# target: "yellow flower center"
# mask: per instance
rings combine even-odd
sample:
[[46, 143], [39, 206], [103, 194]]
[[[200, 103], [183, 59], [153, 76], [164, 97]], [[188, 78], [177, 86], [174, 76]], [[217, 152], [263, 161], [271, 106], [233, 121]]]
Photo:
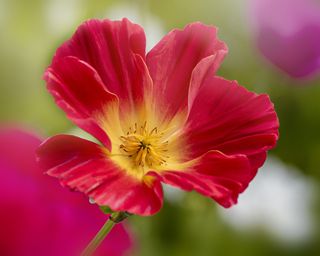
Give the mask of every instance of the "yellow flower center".
[[136, 122], [134, 128], [130, 127], [126, 135], [119, 137], [122, 143], [119, 148], [121, 153], [131, 159], [131, 161], [134, 167], [145, 167], [154, 168], [158, 166], [165, 165], [169, 156], [167, 155], [168, 149], [168, 141], [164, 141], [163, 137], [163, 133], [158, 133], [157, 127], [155, 127], [151, 130], [148, 129], [146, 122], [142, 126], [138, 126]]
[[108, 135], [110, 139], [112, 149], [110, 153], [107, 149], [106, 152], [107, 156], [116, 164], [129, 175], [139, 180], [145, 180], [145, 174], [150, 171], [161, 172], [167, 170], [183, 170], [188, 167], [185, 163], [188, 158], [188, 152], [184, 137], [184, 132], [183, 125], [185, 121], [186, 113], [180, 112], [174, 117], [169, 119], [163, 118], [158, 110], [152, 101], [147, 100], [142, 106], [137, 106], [134, 110], [119, 112], [119, 107], [117, 103], [106, 106], [104, 111], [97, 117], [101, 125]]

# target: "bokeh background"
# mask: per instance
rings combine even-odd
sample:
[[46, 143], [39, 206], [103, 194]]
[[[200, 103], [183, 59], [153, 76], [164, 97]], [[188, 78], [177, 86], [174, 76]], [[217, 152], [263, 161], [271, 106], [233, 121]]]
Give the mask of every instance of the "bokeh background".
[[[182, 28], [189, 22], [198, 21], [219, 26], [219, 36], [229, 45], [229, 53], [218, 74], [232, 80], [236, 80], [244, 86], [259, 93], [268, 93], [275, 105], [280, 121], [280, 138], [277, 148], [269, 153], [268, 160], [248, 189], [239, 199], [239, 204], [231, 209], [225, 210], [210, 200], [195, 193], [186, 193], [167, 187], [164, 207], [157, 215], [145, 218], [132, 216], [128, 221], [136, 241], [136, 248], [132, 254], [136, 256], [192, 256], [229, 255], [249, 256], [258, 255], [295, 255], [312, 256], [320, 255], [320, 76], [316, 66], [310, 74], [296, 76], [289, 72], [274, 59], [274, 50], [279, 44], [286, 49], [286, 45], [271, 31], [262, 26], [253, 4], [262, 0], [133, 0], [129, 1], [65, 0], [0, 0], [0, 119], [2, 123], [13, 123], [22, 124], [44, 137], [60, 133], [80, 133], [56, 105], [46, 90], [42, 76], [43, 72], [50, 62], [56, 48], [71, 35], [79, 24], [86, 19], [95, 17], [116, 19], [127, 17], [145, 28], [149, 49], [166, 33], [175, 27]], [[276, 51], [277, 55], [286, 54], [290, 66], [296, 59], [292, 56], [306, 54], [305, 58], [314, 57], [320, 71], [320, 40], [299, 33], [297, 47], [290, 51]], [[296, 21], [276, 13], [265, 8], [265, 12], [277, 29], [277, 22], [293, 27], [294, 22], [300, 23], [299, 32], [310, 28], [302, 26], [305, 18]], [[320, 34], [320, 1], [314, 0], [312, 8], [315, 12], [312, 26], [315, 30], [311, 34]], [[300, 16], [291, 8], [296, 0], [292, 1], [285, 10], [294, 17]], [[261, 47], [261, 33], [267, 49]], [[268, 56], [268, 45], [272, 51]], [[309, 45], [309, 40], [316, 40]], [[298, 59], [298, 67], [302, 59]], [[284, 41], [290, 45], [290, 41]]]

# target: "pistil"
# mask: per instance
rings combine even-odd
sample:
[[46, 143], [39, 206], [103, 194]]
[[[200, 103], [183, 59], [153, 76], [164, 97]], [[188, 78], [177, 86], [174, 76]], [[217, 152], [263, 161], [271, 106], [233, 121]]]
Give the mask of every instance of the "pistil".
[[167, 154], [168, 141], [163, 141], [163, 133], [158, 133], [157, 127], [154, 127], [151, 131], [147, 127], [146, 121], [142, 126], [138, 127], [136, 123], [133, 130], [131, 126], [125, 136], [121, 136], [120, 139], [122, 143], [120, 146], [120, 150], [123, 154], [131, 159], [134, 166], [137, 167], [144, 167], [146, 166], [151, 167], [155, 167], [166, 164]]

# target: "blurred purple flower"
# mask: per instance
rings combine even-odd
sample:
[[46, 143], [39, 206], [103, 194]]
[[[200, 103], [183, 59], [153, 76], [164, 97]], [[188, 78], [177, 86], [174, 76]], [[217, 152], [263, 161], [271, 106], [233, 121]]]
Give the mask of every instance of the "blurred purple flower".
[[[69, 256], [78, 255], [103, 224], [107, 217], [95, 205], [91, 205], [81, 194], [73, 193], [61, 187], [56, 181], [42, 174], [36, 167], [34, 151], [40, 144], [40, 139], [23, 131], [8, 129], [0, 129], [0, 225], [1, 229], [0, 236], [0, 256], [44, 256]], [[123, 225], [117, 225], [103, 243], [95, 255], [122, 256], [132, 247], [132, 240]]]
[[258, 46], [264, 56], [275, 65], [289, 75], [295, 78], [302, 78], [311, 76], [320, 71], [320, 3], [315, 0], [250, 0], [252, 9], [252, 22], [255, 27]]

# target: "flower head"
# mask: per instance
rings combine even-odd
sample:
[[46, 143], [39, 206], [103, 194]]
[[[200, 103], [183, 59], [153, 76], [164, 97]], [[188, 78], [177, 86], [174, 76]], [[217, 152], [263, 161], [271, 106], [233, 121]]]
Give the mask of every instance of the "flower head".
[[291, 76], [295, 78], [304, 78], [320, 72], [320, 5], [315, 0], [251, 0], [253, 23], [255, 27], [258, 46], [264, 56], [277, 67]]
[[[42, 141], [36, 136], [21, 130], [4, 128], [0, 130], [0, 224], [1, 228], [0, 241], [0, 256], [26, 256], [30, 255], [41, 256], [45, 255], [52, 256], [63, 256], [78, 255], [107, 218], [96, 206], [90, 205], [87, 199], [78, 194], [73, 193], [64, 189], [54, 180], [50, 177], [42, 175], [37, 166], [34, 155], [36, 149]], [[132, 240], [124, 226], [120, 224], [112, 231], [95, 255], [102, 255], [119, 256], [124, 255], [132, 246]]]
[[145, 36], [142, 28], [126, 19], [121, 21], [99, 20], [90, 20], [82, 24], [71, 38], [59, 48], [45, 74], [48, 89], [54, 97], [57, 103], [74, 123], [97, 138], [103, 145], [68, 135], [58, 135], [50, 138], [41, 145], [38, 151], [39, 164], [49, 175], [59, 178], [62, 185], [85, 193], [100, 205], [107, 205], [115, 211], [127, 211], [134, 214], [147, 215], [156, 213], [162, 206], [163, 197], [161, 181], [188, 191], [194, 190], [215, 200], [226, 208], [237, 202], [238, 194], [244, 191], [266, 158], [266, 151], [274, 146], [278, 138], [278, 120], [272, 104], [267, 95], [258, 95], [248, 91], [233, 81], [229, 81], [214, 75], [227, 52], [226, 44], [217, 38], [217, 28], [197, 23], [188, 24], [184, 29], [170, 31], [146, 56], [145, 51]]

